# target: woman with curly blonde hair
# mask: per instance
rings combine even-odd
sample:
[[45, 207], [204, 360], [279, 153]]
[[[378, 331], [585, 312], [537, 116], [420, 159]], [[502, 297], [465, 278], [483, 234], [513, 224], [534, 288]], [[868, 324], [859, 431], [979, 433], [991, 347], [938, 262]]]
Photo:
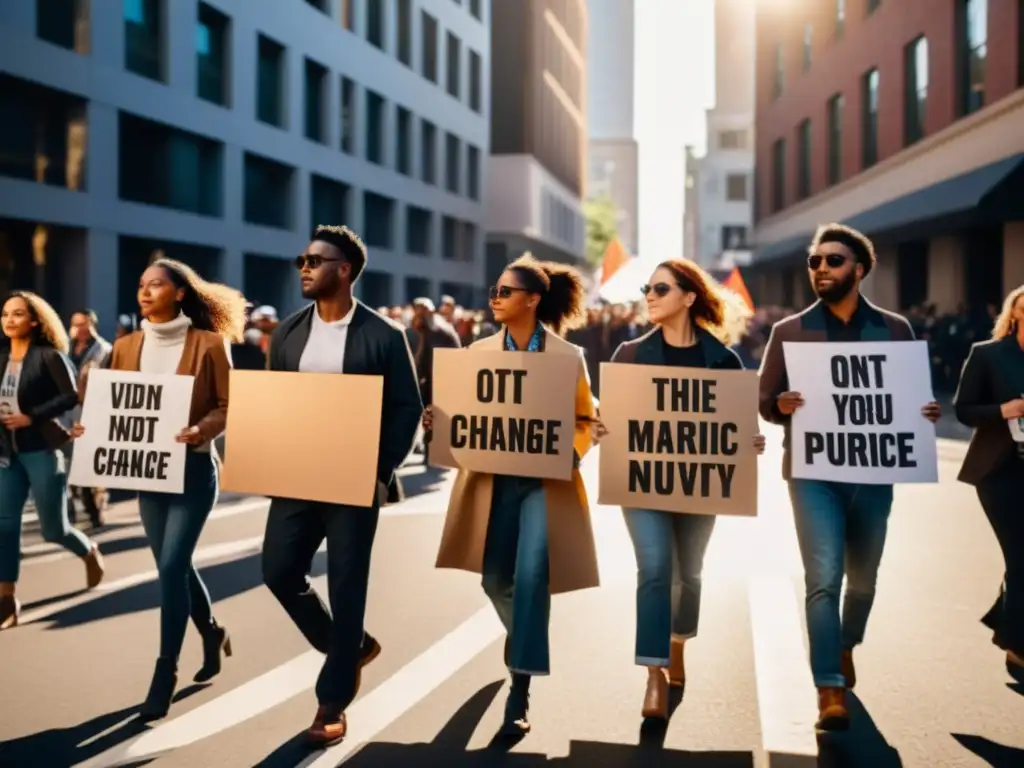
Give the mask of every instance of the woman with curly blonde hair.
[[23, 509], [31, 491], [44, 539], [61, 545], [83, 559], [86, 565], [87, 587], [94, 588], [102, 580], [104, 569], [98, 547], [68, 522], [67, 479], [64, 457], [60, 450], [70, 437], [56, 419], [74, 408], [78, 401], [75, 377], [68, 359], [69, 339], [58, 315], [41, 297], [26, 291], [14, 291], [3, 302], [0, 318], [8, 346], [0, 351], [0, 546], [0, 630], [16, 626], [21, 608], [15, 596], [21, 556], [20, 546]]
[[[216, 503], [219, 490], [219, 466], [212, 442], [223, 432], [226, 420], [230, 364], [227, 354], [227, 342], [241, 340], [245, 319], [245, 298], [234, 288], [205, 281], [187, 265], [171, 259], [156, 258], [140, 277], [137, 298], [143, 319], [141, 329], [115, 341], [109, 368], [153, 374], [177, 374], [195, 377], [189, 421], [176, 438], [187, 445], [184, 491], [180, 494], [139, 492], [140, 517], [158, 566], [161, 594], [160, 650], [150, 688], [141, 712], [144, 719], [157, 719], [167, 715], [177, 683], [177, 665], [190, 615], [200, 634], [204, 653], [203, 665], [193, 678], [196, 682], [207, 682], [221, 671], [221, 654], [231, 655], [231, 642], [225, 629], [214, 620], [209, 594], [191, 559], [208, 516]], [[85, 433], [82, 425], [74, 425], [75, 436]]]

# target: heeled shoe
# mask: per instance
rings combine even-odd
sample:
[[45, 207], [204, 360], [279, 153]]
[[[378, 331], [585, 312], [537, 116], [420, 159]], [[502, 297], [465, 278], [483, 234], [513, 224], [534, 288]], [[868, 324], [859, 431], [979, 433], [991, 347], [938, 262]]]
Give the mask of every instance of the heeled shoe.
[[140, 716], [145, 721], [160, 719], [167, 715], [172, 702], [177, 682], [177, 669], [175, 660], [163, 658], [158, 658], [149, 690], [146, 699], [141, 707]]
[[193, 677], [193, 681], [197, 683], [207, 682], [220, 673], [222, 668], [222, 651], [224, 657], [232, 656], [231, 638], [225, 628], [214, 622], [212, 626], [202, 637], [203, 651], [203, 664]]
[[509, 692], [506, 703], [503, 723], [499, 732], [501, 736], [514, 738], [523, 736], [530, 731], [531, 726], [528, 720], [530, 675], [518, 673], [513, 673]]

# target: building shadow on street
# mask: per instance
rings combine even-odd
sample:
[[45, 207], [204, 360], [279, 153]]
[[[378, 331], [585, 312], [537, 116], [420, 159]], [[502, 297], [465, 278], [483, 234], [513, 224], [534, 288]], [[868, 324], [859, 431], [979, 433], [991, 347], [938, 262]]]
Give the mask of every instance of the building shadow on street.
[[878, 728], [870, 714], [859, 698], [852, 692], [847, 692], [847, 703], [851, 718], [850, 729], [846, 732], [823, 733], [818, 736], [819, 754], [818, 764], [820, 768], [860, 768], [865, 765], [874, 768], [900, 768], [904, 765], [897, 750], [889, 744]]
[[[422, 470], [407, 474], [400, 477], [404, 499], [408, 499], [438, 490], [443, 486], [447, 477], [451, 470], [423, 465]], [[447, 498], [441, 504], [441, 510], [447, 505]]]
[[1018, 768], [1024, 764], [1024, 749], [1006, 746], [979, 735], [952, 733], [952, 737], [962, 746], [983, 760], [994, 768]]

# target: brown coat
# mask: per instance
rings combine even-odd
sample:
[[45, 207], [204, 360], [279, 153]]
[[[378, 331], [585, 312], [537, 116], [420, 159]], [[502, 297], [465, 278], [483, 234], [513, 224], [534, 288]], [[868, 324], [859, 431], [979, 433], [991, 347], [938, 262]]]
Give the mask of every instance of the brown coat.
[[[549, 581], [551, 594], [585, 589], [599, 586], [597, 559], [586, 491], [578, 467], [568, 481], [544, 479], [543, 483], [546, 496], [549, 546]], [[452, 491], [437, 559], [435, 567], [459, 569], [482, 574], [484, 547], [491, 507], [494, 475], [464, 470], [459, 471]], [[576, 397], [576, 417], [596, 418], [596, 411], [583, 350], [548, 331], [543, 353], [577, 355], [580, 361]], [[574, 449], [581, 459], [592, 446], [590, 424], [577, 420], [574, 438]], [[504, 330], [470, 345], [474, 349], [499, 351], [503, 349]]]
[[[205, 441], [211, 441], [224, 432], [228, 405], [228, 390], [231, 365], [228, 359], [223, 337], [213, 332], [188, 328], [184, 347], [176, 374], [195, 376], [190, 413], [189, 424], [181, 427], [197, 426]], [[138, 371], [144, 339], [143, 331], [136, 331], [117, 340], [113, 346], [109, 366], [113, 370]]]

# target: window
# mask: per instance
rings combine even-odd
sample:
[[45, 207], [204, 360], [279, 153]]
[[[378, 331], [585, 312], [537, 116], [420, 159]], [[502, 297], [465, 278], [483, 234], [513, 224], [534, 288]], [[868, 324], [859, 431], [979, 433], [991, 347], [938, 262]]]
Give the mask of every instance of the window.
[[438, 24], [436, 19], [425, 11], [421, 11], [421, 43], [422, 53], [421, 72], [424, 78], [436, 83], [438, 76]]
[[775, 67], [773, 85], [773, 98], [779, 98], [782, 94], [784, 90], [784, 68], [783, 49], [781, 44], [777, 44], [775, 54]]
[[455, 219], [449, 216], [442, 216], [442, 258], [450, 260], [461, 261], [460, 244], [460, 231], [459, 222]]
[[249, 223], [282, 229], [288, 229], [292, 226], [291, 191], [295, 171], [290, 167], [269, 159], [246, 152], [244, 156], [244, 220]]
[[469, 6], [471, 15], [478, 20], [482, 20], [482, 4], [481, 0], [470, 0]]
[[747, 227], [742, 225], [725, 225], [720, 228], [720, 248], [722, 251], [731, 250], [742, 250], [747, 248]]
[[959, 87], [959, 111], [961, 115], [968, 115], [981, 109], [985, 103], [985, 82], [987, 66], [987, 0], [959, 0], [957, 27], [958, 31]]
[[908, 146], [918, 141], [926, 135], [927, 100], [929, 80], [929, 55], [927, 38], [921, 36], [905, 47], [904, 54], [905, 81], [904, 108], [904, 145]]
[[89, 50], [89, 11], [88, 0], [36, 0], [36, 33], [38, 38], [53, 44], [80, 54], [87, 54]]
[[307, 4], [319, 11], [323, 13], [327, 13], [327, 0], [306, 0]]
[[326, 142], [325, 118], [326, 114], [325, 93], [328, 75], [327, 69], [319, 64], [307, 58], [304, 62], [304, 89], [305, 111], [304, 130], [306, 138], [321, 143]]
[[341, 150], [347, 154], [355, 154], [355, 143], [356, 139], [355, 126], [356, 84], [352, 80], [346, 77], [341, 78]]
[[310, 175], [310, 207], [311, 215], [310, 228], [311, 232], [317, 225], [332, 225], [346, 223], [349, 219], [348, 213], [349, 187], [341, 182], [314, 174]]
[[226, 66], [229, 19], [220, 12], [204, 3], [200, 3], [198, 9], [196, 49], [197, 61], [197, 93], [200, 98], [215, 104], [227, 106], [228, 102], [227, 87], [227, 70]]
[[409, 110], [402, 107], [397, 107], [396, 116], [396, 169], [400, 174], [411, 175], [412, 139], [412, 114]]
[[827, 109], [828, 115], [827, 177], [829, 185], [837, 184], [842, 179], [842, 127], [844, 107], [844, 98], [842, 94], [836, 94], [829, 100]]
[[261, 35], [258, 37], [257, 56], [257, 119], [265, 123], [279, 127], [285, 127], [285, 112], [283, 104], [284, 86], [284, 62], [285, 52], [283, 46], [268, 38]]
[[373, 163], [381, 165], [385, 164], [384, 149], [385, 127], [385, 99], [380, 95], [371, 91], [366, 91], [366, 159]]
[[446, 89], [448, 94], [458, 99], [460, 95], [460, 60], [461, 44], [459, 38], [450, 32], [448, 32], [446, 38], [447, 67], [446, 68]]
[[420, 153], [421, 161], [421, 181], [430, 184], [436, 184], [437, 131], [435, 125], [425, 120], [421, 120], [421, 131]]
[[480, 149], [472, 145], [467, 145], [467, 196], [474, 200], [480, 200]]
[[846, 10], [846, 4], [845, 0], [836, 0], [836, 17], [835, 36], [837, 40], [842, 38], [845, 30]]
[[397, 0], [397, 58], [403, 64], [412, 67], [412, 5], [411, 0]]
[[747, 148], [747, 135], [746, 131], [740, 130], [726, 130], [718, 132], [718, 148], [724, 150], [738, 150]]
[[797, 145], [797, 200], [803, 200], [811, 195], [811, 119], [803, 119], [798, 128]]
[[727, 201], [736, 202], [742, 202], [748, 200], [747, 176], [744, 174], [728, 174], [726, 178], [726, 197]]
[[869, 168], [878, 161], [878, 112], [879, 90], [879, 72], [877, 68], [873, 68], [862, 77], [862, 168]]
[[445, 184], [447, 191], [458, 194], [460, 190], [459, 178], [461, 165], [460, 158], [461, 144], [457, 136], [450, 133], [446, 133], [446, 153]]
[[134, 73], [158, 81], [163, 81], [163, 32], [161, 22], [162, 13], [159, 0], [123, 0], [123, 9], [125, 25], [125, 68]]
[[354, 6], [357, 0], [340, 0], [340, 19], [343, 29], [350, 31], [355, 31], [355, 10]]
[[785, 181], [786, 171], [785, 167], [786, 153], [785, 139], [779, 139], [774, 142], [772, 149], [772, 189], [771, 208], [772, 214], [781, 211], [785, 206]]
[[367, 15], [366, 38], [373, 45], [381, 50], [385, 50], [385, 18], [386, 10], [384, 0], [366, 0], [366, 11]]
[[804, 71], [809, 71], [812, 64], [812, 26], [809, 22], [805, 24], [803, 42], [803, 67]]
[[370, 192], [364, 192], [363, 198], [364, 208], [364, 224], [365, 242], [366, 246], [388, 249], [392, 249], [393, 235], [393, 223], [394, 203], [392, 199]]
[[406, 210], [406, 242], [405, 249], [410, 254], [420, 256], [428, 256], [431, 252], [431, 243], [432, 215], [430, 211], [409, 205]]
[[474, 112], [481, 113], [482, 109], [481, 84], [481, 70], [482, 66], [480, 54], [470, 49], [469, 54], [469, 96], [468, 101], [470, 107]]

